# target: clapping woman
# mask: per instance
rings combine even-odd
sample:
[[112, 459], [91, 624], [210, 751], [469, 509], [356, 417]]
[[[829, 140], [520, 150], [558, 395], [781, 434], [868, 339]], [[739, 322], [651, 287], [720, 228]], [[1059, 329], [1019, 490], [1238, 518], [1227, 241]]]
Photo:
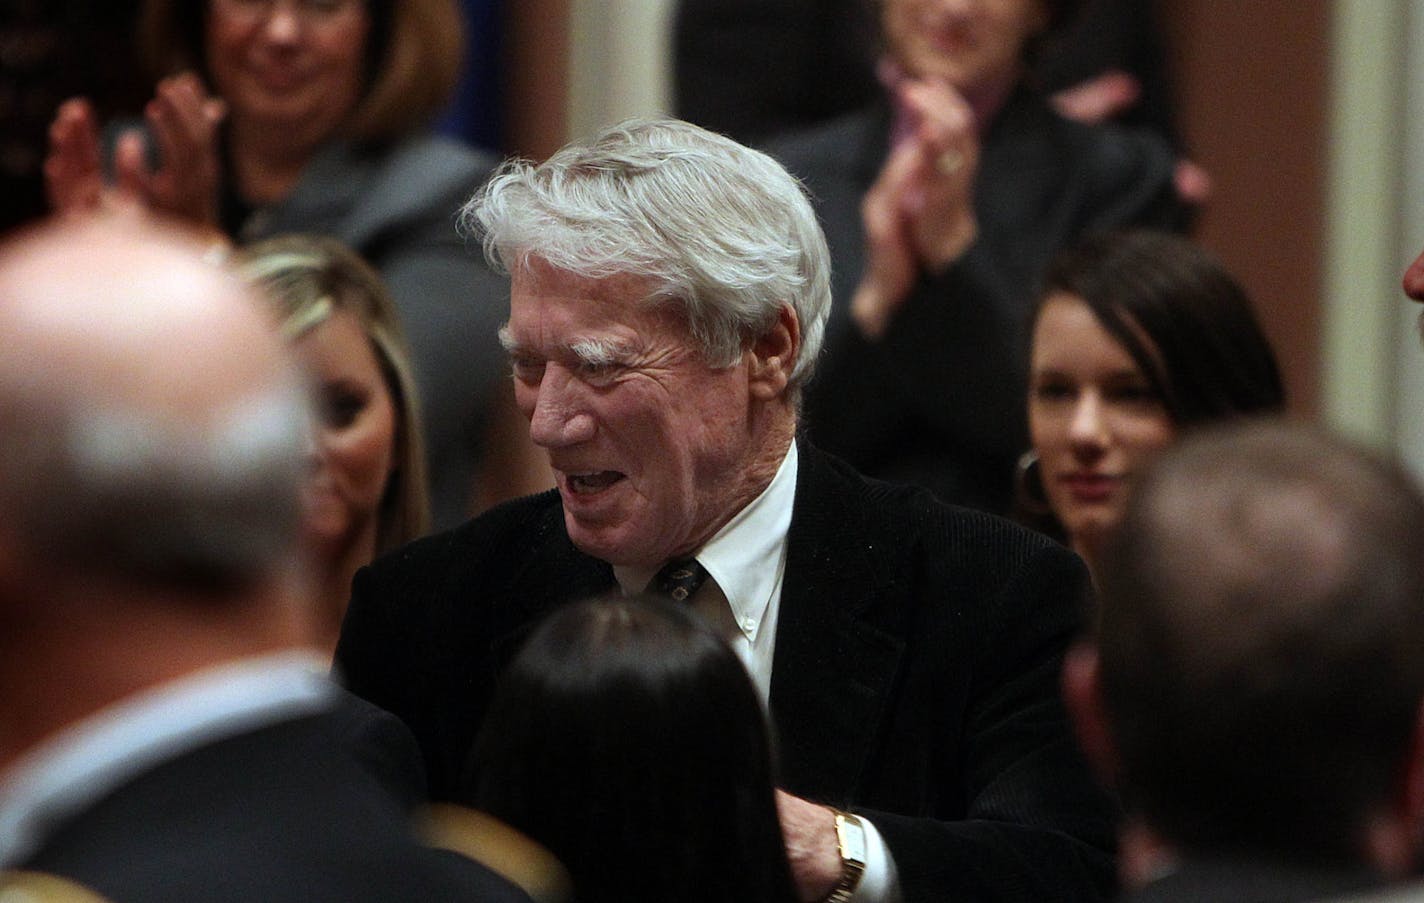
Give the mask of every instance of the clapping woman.
[[504, 359], [495, 339], [507, 290], [455, 232], [454, 215], [495, 162], [428, 130], [455, 82], [461, 61], [461, 24], [455, 0], [144, 0], [140, 18], [141, 43], [160, 80], [144, 115], [145, 133], [131, 130], [118, 138], [111, 161], [114, 186], [107, 185], [93, 109], [81, 98], [64, 103], [55, 117], [46, 174], [52, 203], [63, 213], [81, 213], [113, 203], [138, 204], [240, 245], [283, 233], [306, 232], [336, 236], [379, 270], [394, 299], [413, 352], [414, 372], [425, 416], [432, 492], [441, 525], [453, 525], [468, 515], [492, 397], [503, 376]]

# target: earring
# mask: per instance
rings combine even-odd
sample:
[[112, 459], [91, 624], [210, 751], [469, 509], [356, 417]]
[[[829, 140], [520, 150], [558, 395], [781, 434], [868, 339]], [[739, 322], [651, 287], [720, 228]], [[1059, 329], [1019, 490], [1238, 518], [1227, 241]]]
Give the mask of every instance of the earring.
[[1039, 457], [1035, 450], [1030, 449], [1022, 454], [1017, 461], [1015, 479], [1015, 495], [1021, 509], [1029, 514], [1047, 516], [1053, 513], [1043, 485]]

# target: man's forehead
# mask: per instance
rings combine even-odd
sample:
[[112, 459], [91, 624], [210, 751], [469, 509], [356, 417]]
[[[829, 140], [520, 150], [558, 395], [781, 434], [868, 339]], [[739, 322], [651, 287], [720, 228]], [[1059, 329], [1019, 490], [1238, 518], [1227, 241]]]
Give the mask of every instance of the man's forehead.
[[540, 299], [577, 301], [597, 305], [606, 305], [614, 309], [625, 306], [631, 311], [639, 308], [658, 291], [659, 283], [651, 277], [628, 273], [617, 273], [597, 278], [571, 273], [533, 260], [528, 266], [518, 269], [512, 275], [511, 294], [513, 299]]
[[529, 346], [547, 344], [566, 345], [585, 338], [630, 342], [660, 339], [684, 343], [693, 340], [675, 306], [658, 300], [653, 280], [622, 275], [601, 279], [565, 276], [549, 279], [515, 277], [511, 293], [511, 314], [502, 335], [506, 345], [513, 343]]

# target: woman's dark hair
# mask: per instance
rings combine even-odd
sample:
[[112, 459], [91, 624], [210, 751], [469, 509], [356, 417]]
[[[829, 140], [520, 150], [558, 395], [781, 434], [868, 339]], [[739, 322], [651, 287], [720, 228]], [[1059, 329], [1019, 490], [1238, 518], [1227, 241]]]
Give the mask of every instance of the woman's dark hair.
[[[1285, 408], [1285, 393], [1275, 357], [1244, 290], [1213, 256], [1183, 237], [1159, 231], [1136, 230], [1100, 234], [1059, 255], [1049, 268], [1029, 332], [1030, 338], [1046, 302], [1054, 296], [1069, 295], [1085, 304], [1102, 327], [1122, 346], [1142, 373], [1178, 430], [1246, 416], [1278, 414]], [[1049, 509], [1037, 473], [1036, 460], [1027, 455], [1020, 463], [1013, 510], [1014, 518], [1056, 538], [1065, 539], [1063, 529]]]
[[689, 611], [657, 598], [603, 598], [563, 607], [542, 623], [507, 670], [474, 747], [464, 802], [490, 813], [547, 847], [570, 870], [578, 903], [764, 903], [796, 900], [774, 800], [770, 747], [762, 707], [746, 670], [734, 653]]
[[1140, 230], [1099, 235], [1060, 255], [1049, 268], [1035, 320], [1046, 299], [1062, 293], [1083, 301], [1106, 331], [1128, 352], [1164, 405], [1175, 426], [1184, 427], [1245, 415], [1279, 413], [1284, 409], [1285, 395], [1275, 356], [1243, 289], [1214, 257], [1185, 238], [1164, 232]]
[[[455, 0], [364, 0], [370, 23], [366, 53], [366, 81], [348, 127], [355, 139], [374, 142], [393, 140], [424, 124], [441, 110], [457, 85], [464, 46], [462, 23]], [[137, 34], [143, 55], [155, 78], [187, 69], [195, 69], [213, 89], [205, 53], [207, 21], [211, 0], [143, 0]]]

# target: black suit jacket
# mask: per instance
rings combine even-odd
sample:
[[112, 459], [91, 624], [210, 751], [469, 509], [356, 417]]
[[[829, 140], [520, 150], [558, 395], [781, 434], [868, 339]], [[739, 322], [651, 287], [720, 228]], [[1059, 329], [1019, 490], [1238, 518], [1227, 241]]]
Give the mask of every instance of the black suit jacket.
[[807, 183], [826, 235], [833, 263], [833, 305], [817, 375], [806, 389], [805, 424], [812, 441], [872, 476], [924, 485], [947, 501], [1001, 513], [1008, 511], [1014, 462], [1027, 445], [1025, 410], [1029, 315], [1051, 257], [1093, 232], [1123, 227], [1178, 225], [1183, 212], [1171, 183], [1175, 156], [1160, 138], [1150, 133], [1072, 122], [1057, 115], [1040, 96], [1022, 88], [1010, 97], [983, 137], [973, 196], [979, 236], [967, 252], [941, 274], [923, 274], [879, 341], [866, 341], [849, 318], [849, 304], [865, 268], [861, 203], [888, 156], [891, 115], [887, 105], [877, 105], [772, 144], [768, 150]]
[[[955, 899], [1040, 901], [1097, 899], [1111, 885], [1114, 808], [1093, 783], [1071, 744], [1057, 689], [1061, 653], [1077, 625], [1084, 572], [1078, 559], [1049, 541], [997, 518], [941, 505], [922, 490], [865, 480], [843, 463], [802, 445], [769, 696], [784, 788], [801, 796], [868, 812], [894, 854], [907, 903]], [[567, 536], [557, 494], [551, 493], [503, 505], [455, 531], [414, 543], [360, 572], [336, 657], [352, 690], [406, 719], [423, 748], [435, 797], [456, 796], [467, 756], [500, 672], [534, 622], [557, 605], [613, 589], [611, 566], [578, 552]]]
[[452, 853], [422, 848], [413, 838], [400, 805], [344, 747], [358, 718], [326, 713], [288, 720], [213, 742], [156, 765], [55, 826], [19, 868], [56, 874], [91, 888], [115, 903], [284, 903], [405, 903], [409, 901], [486, 901], [490, 903], [530, 903], [526, 896], [485, 868]]
[[[1139, 889], [1122, 897], [1122, 903], [1198, 903], [1203, 900], [1218, 903], [1304, 903], [1308, 901], [1338, 900], [1342, 903], [1364, 903], [1383, 883], [1381, 877], [1362, 867], [1354, 868], [1332, 864], [1311, 865], [1237, 859], [1208, 858], [1199, 860], [1189, 859], [1179, 867]], [[1388, 898], [1381, 897], [1381, 903], [1388, 903]]]

